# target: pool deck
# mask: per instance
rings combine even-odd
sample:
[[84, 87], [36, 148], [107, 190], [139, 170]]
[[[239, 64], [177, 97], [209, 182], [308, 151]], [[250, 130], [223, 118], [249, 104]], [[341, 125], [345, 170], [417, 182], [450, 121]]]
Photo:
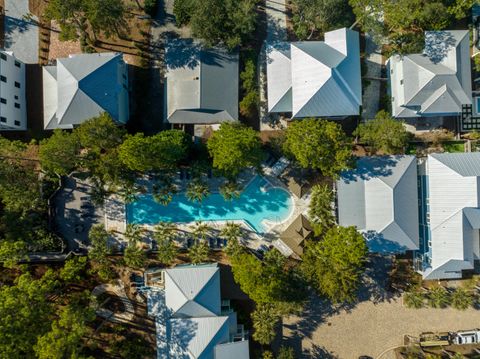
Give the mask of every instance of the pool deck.
[[[309, 197], [305, 196], [300, 199], [290, 193], [293, 203], [293, 208], [288, 218], [280, 222], [275, 222], [264, 220], [262, 223], [267, 229], [265, 233], [257, 233], [247, 222], [242, 220], [230, 221], [203, 221], [209, 224], [211, 229], [210, 237], [218, 237], [221, 230], [228, 222], [237, 223], [241, 225], [243, 234], [242, 243], [246, 246], [253, 249], [257, 249], [262, 245], [268, 245], [272, 244], [284, 254], [288, 256], [288, 252], [279, 239], [282, 232], [296, 219], [299, 214], [307, 214], [309, 201]], [[124, 202], [117, 196], [113, 195], [105, 203], [105, 221], [106, 229], [112, 232], [114, 241], [118, 244], [127, 245], [123, 235], [126, 228], [126, 207]], [[182, 245], [194, 228], [196, 222], [189, 222], [187, 223], [176, 223], [180, 234], [177, 242]], [[245, 187], [256, 175], [255, 171], [249, 170], [240, 175], [238, 181], [241, 186]], [[220, 185], [225, 182], [223, 178], [204, 178], [209, 185], [211, 193], [217, 192]], [[268, 175], [262, 175], [273, 187], [279, 187], [288, 190], [284, 183], [276, 177]], [[145, 240], [147, 244], [151, 243], [151, 235], [154, 226], [145, 224], [141, 226], [146, 230]], [[181, 180], [179, 176], [174, 182], [180, 190], [185, 190], [189, 180]], [[150, 190], [150, 182], [145, 178], [140, 180], [141, 184], [146, 186]]]

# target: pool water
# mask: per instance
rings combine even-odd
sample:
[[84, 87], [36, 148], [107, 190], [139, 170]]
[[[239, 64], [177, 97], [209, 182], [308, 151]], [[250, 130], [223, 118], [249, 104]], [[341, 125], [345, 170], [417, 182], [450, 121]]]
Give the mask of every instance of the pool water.
[[181, 223], [199, 221], [245, 220], [256, 231], [260, 233], [264, 232], [265, 228], [262, 224], [262, 220], [283, 221], [288, 217], [293, 207], [293, 201], [290, 195], [286, 190], [276, 187], [272, 188], [264, 178], [256, 176], [242, 192], [239, 198], [227, 201], [218, 193], [212, 193], [200, 203], [189, 201], [183, 193], [174, 195], [172, 201], [166, 206], [155, 202], [151, 194], [140, 195], [136, 201], [126, 205], [127, 223], [144, 224], [154, 225], [160, 222], [177, 222]]

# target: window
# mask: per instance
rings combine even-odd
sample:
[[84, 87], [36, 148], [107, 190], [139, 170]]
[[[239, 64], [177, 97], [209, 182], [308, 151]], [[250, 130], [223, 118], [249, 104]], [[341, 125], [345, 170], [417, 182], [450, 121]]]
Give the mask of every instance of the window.
[[0, 122], [6, 123], [7, 121], [7, 119], [5, 117], [1, 116], [0, 118]]
[[7, 100], [4, 98], [0, 98], [0, 103], [5, 104], [7, 104]]
[[0, 81], [1, 81], [6, 83], [7, 82], [7, 78], [5, 76], [1, 75], [0, 76]]
[[6, 54], [2, 53], [0, 53], [0, 58], [3, 60], [7, 61], [7, 57]]
[[15, 120], [14, 122], [15, 126], [20, 126], [21, 125], [20, 121]]
[[18, 100], [19, 97], [16, 95], [14, 96], [15, 100]]
[[404, 82], [402, 78], [400, 81], [400, 85], [403, 85]]
[[19, 103], [15, 103], [14, 107], [15, 105], [15, 109], [16, 108], [20, 109], [20, 104]]
[[15, 60], [15, 66], [19, 68], [21, 67], [21, 63], [19, 61]]
[[394, 102], [394, 97], [393, 98], [392, 96], [391, 101]]
[[20, 83], [16, 81], [15, 82], [15, 86], [16, 88], [20, 88]]

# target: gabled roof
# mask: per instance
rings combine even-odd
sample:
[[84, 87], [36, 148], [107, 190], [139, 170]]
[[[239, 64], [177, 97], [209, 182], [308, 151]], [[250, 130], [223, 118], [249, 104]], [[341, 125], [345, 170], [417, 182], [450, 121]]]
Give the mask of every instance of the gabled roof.
[[297, 42], [290, 43], [282, 42], [267, 45], [267, 74], [268, 112], [292, 112], [292, 118], [315, 117], [337, 117], [353, 115], [357, 115], [362, 102], [361, 95], [360, 60], [358, 32], [345, 28], [325, 33], [325, 41]]
[[165, 270], [165, 279], [166, 305], [174, 317], [199, 317], [220, 315], [220, 276], [217, 266], [203, 265], [201, 266], [194, 266], [178, 267]]
[[220, 47], [206, 49], [193, 40], [175, 39], [167, 42], [165, 60], [167, 68], [166, 77], [166, 118], [170, 123], [193, 124], [214, 124], [229, 121], [234, 121], [238, 119], [238, 91], [239, 61], [238, 52], [230, 53]]
[[414, 54], [402, 56], [396, 55], [389, 59], [391, 92], [392, 96], [392, 112], [395, 117], [413, 117], [439, 115], [453, 115], [461, 112], [462, 104], [471, 104], [471, 80], [469, 38], [469, 31], [457, 30], [450, 31], [431, 31], [425, 33], [425, 48], [423, 54]]
[[401, 252], [408, 250], [418, 249], [418, 222], [417, 179], [417, 169], [415, 156], [382, 156], [380, 157], [364, 157], [358, 160], [356, 169], [343, 172], [340, 179], [337, 183], [338, 221], [341, 226], [349, 226], [353, 225], [363, 232], [370, 249], [375, 252]]
[[480, 176], [480, 152], [471, 152], [467, 153], [434, 153], [429, 156], [434, 158], [446, 166], [460, 175], [464, 177], [476, 176], [476, 177]]
[[43, 71], [44, 83], [44, 103], [46, 109], [44, 119], [45, 129], [70, 128], [90, 118], [97, 116], [103, 112], [107, 112], [115, 121], [124, 122], [120, 107], [123, 97], [128, 96], [122, 82], [120, 66], [124, 66], [122, 54], [114, 53], [99, 53], [97, 54], [83, 54], [73, 55], [68, 58], [57, 59], [56, 66], [46, 66]]

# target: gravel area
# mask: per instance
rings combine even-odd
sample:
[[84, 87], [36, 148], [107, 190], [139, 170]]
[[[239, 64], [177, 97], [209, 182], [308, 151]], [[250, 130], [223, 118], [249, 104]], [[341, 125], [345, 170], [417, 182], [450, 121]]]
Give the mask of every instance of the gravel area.
[[284, 340], [296, 350], [300, 358], [328, 358], [357, 359], [361, 355], [368, 355], [374, 358], [387, 351], [380, 359], [388, 359], [393, 358], [392, 353], [389, 349], [397, 347], [403, 344], [403, 339], [406, 334], [416, 336], [423, 332], [453, 331], [478, 328], [480, 320], [480, 311], [472, 308], [465, 311], [459, 311], [451, 308], [441, 309], [426, 308], [417, 310], [404, 307], [400, 297], [393, 297], [383, 290], [385, 276], [382, 279], [382, 273], [386, 273], [385, 263], [378, 259], [370, 269], [369, 279], [364, 280], [367, 284], [361, 289], [360, 302], [352, 308], [333, 310], [317, 296], [313, 297], [304, 311], [302, 317], [291, 317], [284, 320], [283, 333]]
[[60, 29], [58, 25], [55, 21], [52, 21], [51, 24], [50, 43], [49, 48], [49, 58], [50, 60], [54, 59], [67, 57], [71, 54], [77, 54], [82, 53], [79, 41], [60, 41], [59, 37]]

